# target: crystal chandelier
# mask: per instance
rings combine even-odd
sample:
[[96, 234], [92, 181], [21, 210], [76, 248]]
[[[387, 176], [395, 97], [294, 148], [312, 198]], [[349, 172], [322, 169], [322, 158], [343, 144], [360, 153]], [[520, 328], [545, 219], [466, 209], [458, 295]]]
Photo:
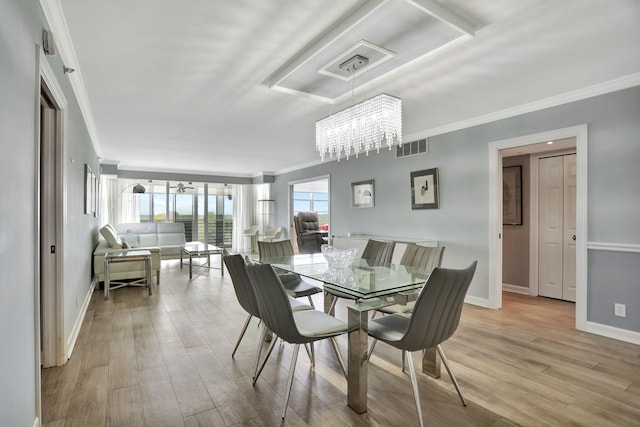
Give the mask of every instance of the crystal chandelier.
[[[331, 115], [316, 122], [316, 147], [323, 161], [326, 156], [340, 160], [343, 156], [348, 159], [354, 154], [357, 158], [360, 153], [367, 154], [374, 149], [378, 152], [385, 145], [390, 151], [393, 145], [401, 143], [402, 135], [402, 112], [401, 99], [384, 93], [361, 102]], [[357, 69], [368, 63], [368, 59], [357, 55], [341, 65], [341, 69], [354, 73]]]

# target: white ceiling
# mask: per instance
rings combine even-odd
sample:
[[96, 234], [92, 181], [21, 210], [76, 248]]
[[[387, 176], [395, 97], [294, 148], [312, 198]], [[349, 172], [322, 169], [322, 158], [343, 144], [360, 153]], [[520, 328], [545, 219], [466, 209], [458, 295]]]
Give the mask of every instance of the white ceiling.
[[[101, 158], [124, 169], [244, 176], [281, 172], [320, 162], [315, 147], [315, 121], [352, 103], [350, 98], [333, 105], [311, 97], [276, 90], [275, 81], [316, 52], [343, 27], [344, 43], [351, 46], [364, 37], [348, 26], [361, 10], [386, 3], [407, 3], [447, 18], [450, 22], [471, 24], [472, 36], [464, 35], [458, 43], [407, 64], [369, 85], [359, 95], [363, 97], [382, 91], [403, 99], [403, 139], [428, 136], [595, 94], [640, 84], [640, 14], [638, 0], [412, 0], [363, 1], [353, 0], [108, 0], [59, 0], [74, 52], [61, 45], [64, 62], [79, 71], [68, 76], [76, 86], [86, 88], [86, 112]], [[401, 30], [412, 26], [399, 21], [396, 35], [412, 42], [394, 45], [394, 51], [416, 48], [416, 41]], [[64, 43], [64, 25], [52, 25], [58, 43]], [[350, 84], [335, 79], [336, 85]], [[40, 0], [55, 5], [54, 0]]]

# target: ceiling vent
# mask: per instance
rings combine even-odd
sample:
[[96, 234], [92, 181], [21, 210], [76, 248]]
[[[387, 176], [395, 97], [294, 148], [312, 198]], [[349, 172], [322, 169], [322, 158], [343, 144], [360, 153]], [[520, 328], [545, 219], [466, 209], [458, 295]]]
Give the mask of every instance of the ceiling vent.
[[423, 154], [428, 152], [428, 139], [422, 139], [413, 141], [400, 144], [396, 147], [396, 158], [400, 158], [419, 154]]

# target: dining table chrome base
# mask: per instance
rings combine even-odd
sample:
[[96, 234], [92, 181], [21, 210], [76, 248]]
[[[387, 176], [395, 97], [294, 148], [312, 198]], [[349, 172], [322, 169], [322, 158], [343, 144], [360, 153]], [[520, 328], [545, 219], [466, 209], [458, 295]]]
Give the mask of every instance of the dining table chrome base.
[[347, 404], [356, 412], [361, 414], [367, 411], [367, 379], [368, 359], [367, 355], [368, 347], [368, 336], [366, 329], [368, 318], [368, 309], [361, 310], [362, 304], [348, 305], [348, 357]]

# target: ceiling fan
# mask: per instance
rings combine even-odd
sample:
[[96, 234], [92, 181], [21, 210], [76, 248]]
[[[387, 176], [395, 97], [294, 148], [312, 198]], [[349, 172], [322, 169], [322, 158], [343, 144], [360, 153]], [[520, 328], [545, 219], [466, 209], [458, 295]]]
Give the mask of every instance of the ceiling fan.
[[188, 186], [186, 186], [181, 182], [180, 182], [174, 187], [170, 187], [172, 188], [176, 188], [176, 193], [184, 194], [187, 190], [192, 190], [196, 187], [193, 187], [191, 182], [190, 181]]

